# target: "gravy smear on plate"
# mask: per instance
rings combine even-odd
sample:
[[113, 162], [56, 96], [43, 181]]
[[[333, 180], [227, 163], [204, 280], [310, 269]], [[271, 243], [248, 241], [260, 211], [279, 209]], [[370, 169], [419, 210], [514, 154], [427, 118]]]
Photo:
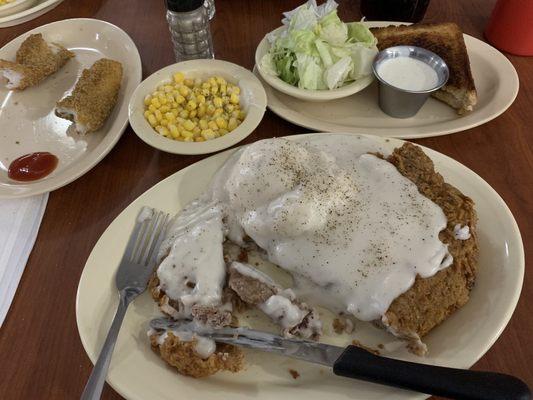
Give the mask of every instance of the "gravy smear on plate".
[[265, 258], [294, 275], [296, 294], [310, 304], [323, 306], [335, 312], [343, 311], [365, 321], [380, 319], [394, 299], [412, 287], [416, 276], [430, 277], [453, 262], [447, 246], [439, 240], [439, 232], [446, 227], [447, 221], [442, 209], [419, 192], [416, 185], [399, 173], [392, 164], [368, 152], [381, 150], [370, 138], [361, 137], [357, 147], [342, 141], [342, 136], [332, 134], [307, 143], [277, 139], [262, 140], [237, 151], [221, 168], [204, 194], [185, 208], [175, 220], [160, 252], [162, 262], [158, 269], [160, 286], [170, 298], [184, 304], [186, 315], [192, 303], [220, 305], [225, 276], [222, 243], [226, 238], [238, 244], [244, 244], [245, 238], [250, 238], [265, 251]]

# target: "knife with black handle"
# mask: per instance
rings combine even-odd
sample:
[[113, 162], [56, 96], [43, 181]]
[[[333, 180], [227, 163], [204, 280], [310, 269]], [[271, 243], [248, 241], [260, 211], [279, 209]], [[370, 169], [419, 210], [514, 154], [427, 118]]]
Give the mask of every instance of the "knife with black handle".
[[345, 348], [312, 341], [281, 337], [270, 333], [243, 328], [205, 329], [193, 323], [176, 322], [165, 318], [158, 318], [150, 321], [150, 326], [157, 331], [175, 330], [180, 331], [192, 331], [203, 337], [207, 337], [219, 342], [270, 352], [331, 367], [336, 375], [347, 377], [458, 400], [531, 400], [531, 392], [527, 385], [518, 378], [505, 374], [449, 368], [393, 359], [374, 354], [360, 347], [350, 345]]

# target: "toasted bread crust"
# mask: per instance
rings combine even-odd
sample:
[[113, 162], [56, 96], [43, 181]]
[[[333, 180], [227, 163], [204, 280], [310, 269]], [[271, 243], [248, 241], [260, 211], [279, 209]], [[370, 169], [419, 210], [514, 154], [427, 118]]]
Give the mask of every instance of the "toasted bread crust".
[[458, 110], [460, 114], [472, 110], [477, 101], [477, 95], [474, 81], [471, 71], [469, 59], [464, 40], [463, 33], [455, 23], [442, 23], [438, 24], [419, 24], [396, 26], [391, 26], [380, 28], [370, 28], [378, 41], [378, 50], [400, 45], [411, 45], [424, 48], [437, 54], [445, 61], [449, 68], [450, 74], [448, 83], [434, 96]]

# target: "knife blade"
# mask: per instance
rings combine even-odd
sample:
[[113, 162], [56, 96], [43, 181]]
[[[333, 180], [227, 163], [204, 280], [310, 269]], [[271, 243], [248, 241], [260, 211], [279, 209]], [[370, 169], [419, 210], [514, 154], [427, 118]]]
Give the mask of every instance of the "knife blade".
[[345, 350], [345, 348], [340, 347], [317, 342], [291, 338], [286, 338], [266, 332], [254, 330], [246, 328], [223, 328], [214, 330], [205, 328], [189, 322], [183, 323], [168, 320], [165, 318], [159, 318], [151, 321], [150, 326], [156, 330], [175, 329], [183, 331], [195, 332], [200, 335], [214, 340], [218, 342], [266, 351], [331, 367]]
[[531, 400], [531, 391], [524, 382], [513, 376], [498, 373], [457, 369], [417, 363], [389, 358], [374, 354], [360, 347], [350, 345], [345, 348], [317, 342], [293, 338], [285, 338], [274, 334], [241, 327], [213, 329], [188, 321], [175, 321], [164, 318], [157, 318], [150, 321], [150, 327], [156, 331], [186, 331], [224, 343], [255, 349], [332, 367], [333, 373], [337, 375], [420, 392], [460, 400]]

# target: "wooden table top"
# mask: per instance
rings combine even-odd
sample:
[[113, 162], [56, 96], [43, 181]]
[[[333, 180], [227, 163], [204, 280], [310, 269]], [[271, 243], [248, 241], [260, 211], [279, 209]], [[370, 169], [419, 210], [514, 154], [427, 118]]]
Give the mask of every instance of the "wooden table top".
[[[205, 157], [171, 155], [156, 150], [143, 143], [128, 126], [119, 143], [96, 167], [73, 183], [51, 193], [39, 234], [9, 313], [0, 332], [0, 399], [72, 399], [80, 396], [92, 366], [80, 342], [75, 319], [75, 300], [78, 281], [89, 253], [107, 226], [130, 202], [156, 183], [177, 171]], [[533, 314], [528, 307], [533, 306], [533, 226], [533, 58], [509, 56], [520, 77], [520, 91], [514, 104], [500, 117], [479, 127], [451, 135], [415, 141], [448, 155], [472, 169], [490, 184], [505, 200], [519, 224], [525, 246], [527, 269], [522, 295], [511, 321], [497, 342], [473, 368], [497, 371], [516, 375], [533, 387], [533, 344]], [[138, 46], [142, 60], [144, 78], [174, 61], [162, 0], [66, 0], [55, 9], [37, 19], [18, 26], [0, 29], [0, 47], [26, 31], [47, 23], [68, 18], [85, 17], [108, 21], [124, 29]], [[216, 57], [252, 69], [255, 49], [264, 34], [279, 25], [281, 12], [296, 7], [304, 0], [268, 1], [218, 0], [216, 15], [212, 27]], [[480, 38], [495, 0], [479, 0], [465, 1], [442, 0], [431, 2], [424, 22], [457, 22], [467, 34]], [[259, 127], [244, 142], [249, 143], [262, 138], [307, 132], [267, 111]], [[359, 1], [341, 1], [340, 12], [342, 20], [359, 20]], [[106, 385], [103, 399], [121, 399], [119, 395]]]

